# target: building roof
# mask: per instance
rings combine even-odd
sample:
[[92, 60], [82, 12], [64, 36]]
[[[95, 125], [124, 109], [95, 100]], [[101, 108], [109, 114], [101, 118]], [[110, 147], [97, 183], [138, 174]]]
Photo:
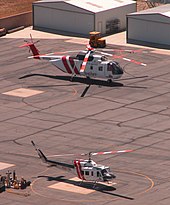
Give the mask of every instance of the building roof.
[[33, 4], [42, 3], [62, 3], [64, 2], [73, 6], [78, 7], [82, 9], [90, 11], [94, 13], [100, 12], [101, 11], [108, 10], [110, 9], [119, 7], [132, 4], [136, 4], [137, 3], [131, 0], [62, 0], [64, 1], [58, 0], [43, 0], [41, 1], [36, 2]]
[[127, 15], [129, 16], [134, 15], [134, 16], [137, 15], [146, 15], [159, 14], [163, 16], [170, 17], [170, 4], [168, 4], [160, 6], [145, 10], [137, 12], [135, 12]]

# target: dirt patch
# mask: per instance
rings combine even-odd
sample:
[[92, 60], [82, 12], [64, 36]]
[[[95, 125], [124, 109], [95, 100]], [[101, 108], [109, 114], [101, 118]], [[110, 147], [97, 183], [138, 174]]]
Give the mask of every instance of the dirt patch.
[[147, 0], [137, 0], [137, 11], [145, 10], [151, 8], [156, 7], [162, 5], [159, 3], [153, 3], [148, 1], [147, 3]]
[[36, 1], [34, 0], [0, 0], [0, 10], [1, 10], [0, 14], [0, 18], [6, 17], [9, 16], [14, 15], [25, 12], [32, 11], [32, 3]]

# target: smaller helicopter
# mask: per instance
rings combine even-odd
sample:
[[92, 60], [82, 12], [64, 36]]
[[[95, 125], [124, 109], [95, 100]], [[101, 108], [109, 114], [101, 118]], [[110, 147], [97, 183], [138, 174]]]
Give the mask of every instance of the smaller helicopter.
[[[42, 151], [37, 147], [33, 141], [31, 141], [31, 142], [39, 156], [41, 160], [45, 163], [49, 164], [50, 166], [54, 166], [61, 169], [68, 171], [73, 171], [78, 177], [80, 179], [83, 181], [90, 181], [95, 183], [96, 184], [98, 182], [106, 182], [108, 183], [112, 181], [116, 177], [110, 170], [109, 166], [98, 164], [92, 160], [92, 156], [99, 155], [111, 154], [115, 154], [131, 152], [134, 150], [109, 151], [105, 152], [99, 152], [93, 153], [95, 152], [83, 153], [79, 155], [82, 156], [88, 156], [88, 158], [87, 160], [81, 159], [77, 159], [73, 160], [72, 164], [70, 164], [62, 162], [50, 160], [46, 157]], [[70, 154], [66, 155], [53, 155], [56, 156], [66, 156], [75, 155], [73, 154]]]

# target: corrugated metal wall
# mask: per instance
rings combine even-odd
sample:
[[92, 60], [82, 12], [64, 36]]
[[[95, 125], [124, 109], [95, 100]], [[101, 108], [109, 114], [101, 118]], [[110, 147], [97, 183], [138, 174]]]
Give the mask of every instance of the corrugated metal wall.
[[33, 29], [49, 31], [50, 32], [61, 31], [69, 33], [86, 35], [87, 37], [89, 32], [95, 30], [99, 31], [103, 34], [109, 34], [118, 32], [126, 29], [126, 14], [136, 11], [136, 3], [127, 4], [120, 7], [114, 8], [109, 8], [111, 9], [101, 11], [96, 13], [91, 11], [86, 8], [81, 8], [77, 6], [73, 6], [66, 2], [52, 2], [35, 2], [33, 5]]
[[[169, 23], [167, 23], [168, 21], [167, 22], [168, 17], [157, 14], [153, 15], [155, 16], [151, 15], [152, 19], [151, 17], [152, 20], [150, 20], [150, 15], [142, 15], [142, 18], [140, 18], [140, 14], [138, 17], [137, 15], [128, 17], [127, 36], [127, 42], [131, 43], [135, 42], [140, 41], [144, 43], [152, 44], [152, 43], [156, 45], [156, 44], [169, 45], [170, 47], [170, 17], [169, 19]], [[153, 19], [161, 19], [161, 22], [157, 21], [153, 21]], [[163, 18], [165, 18], [165, 23], [162, 22]]]
[[79, 12], [72, 10], [71, 10], [65, 6], [65, 11], [64, 9], [60, 9], [49, 7], [47, 3], [46, 6], [33, 5], [33, 28], [35, 29], [44, 30], [57, 31], [61, 31], [71, 33], [83, 34], [87, 34], [91, 31], [94, 30], [94, 14], [89, 13]]

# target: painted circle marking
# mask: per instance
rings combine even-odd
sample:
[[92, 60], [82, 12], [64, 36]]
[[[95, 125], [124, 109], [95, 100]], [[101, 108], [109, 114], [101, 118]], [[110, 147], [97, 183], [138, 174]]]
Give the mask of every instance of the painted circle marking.
[[[131, 171], [127, 170], [129, 171], [119, 170], [115, 170], [115, 172], [119, 173], [135, 175], [136, 176], [144, 178], [145, 180], [149, 181], [149, 186], [145, 189], [139, 192], [131, 194], [134, 196], [140, 195], [150, 191], [154, 186], [154, 181], [148, 176], [141, 173]], [[110, 199], [100, 200], [102, 199], [91, 199], [85, 200], [87, 199], [82, 200], [78, 199], [73, 199], [67, 198], [69, 199], [61, 198], [59, 199], [58, 200], [70, 202], [81, 202], [79, 201], [86, 202], [91, 202], [98, 201], [103, 202], [101, 201], [105, 202], [108, 201], [109, 203]], [[42, 178], [38, 178], [36, 179], [32, 182], [31, 189], [34, 193], [42, 197], [49, 198], [51, 199], [52, 198], [47, 195], [47, 194], [45, 195], [40, 193], [34, 189], [35, 183], [36, 183]], [[114, 198], [111, 199], [112, 201], [119, 200], [122, 198], [116, 198], [112, 199]], [[43, 173], [44, 173], [49, 170], [49, 168], [42, 172]], [[113, 194], [114, 196], [114, 193]], [[116, 197], [116, 194], [115, 195]]]

